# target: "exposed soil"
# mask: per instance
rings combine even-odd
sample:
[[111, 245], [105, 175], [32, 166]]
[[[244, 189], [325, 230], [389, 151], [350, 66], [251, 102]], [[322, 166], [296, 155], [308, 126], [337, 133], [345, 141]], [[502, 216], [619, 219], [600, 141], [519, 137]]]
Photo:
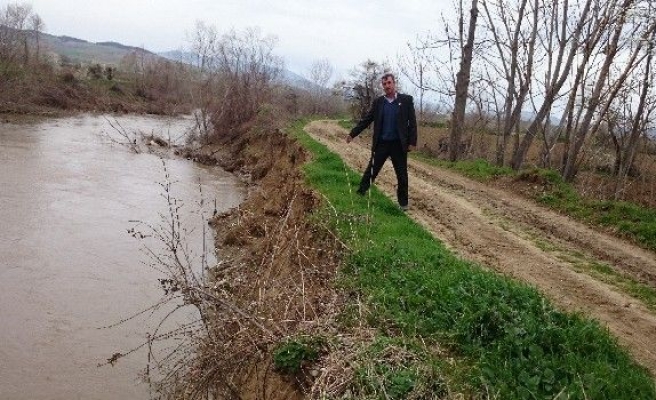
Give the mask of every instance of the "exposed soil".
[[[598, 262], [607, 264], [618, 272], [656, 288], [656, 255], [608, 234], [593, 229], [555, 212], [539, 206], [507, 188], [498, 188], [471, 180], [449, 171], [410, 160], [410, 216], [463, 258], [477, 262], [489, 268], [527, 283], [536, 287], [562, 309], [584, 313], [596, 319], [608, 328], [642, 365], [646, 366], [656, 377], [656, 314], [638, 300], [595, 278], [590, 274], [581, 272], [580, 264]], [[314, 121], [305, 128], [307, 132], [343, 158], [344, 162], [361, 172], [368, 162], [370, 137], [357, 139], [349, 145], [345, 142], [346, 130], [331, 121]], [[390, 163], [386, 163], [375, 184], [389, 196], [394, 196], [396, 180]]]
[[[334, 288], [341, 246], [330, 232], [308, 218], [321, 201], [306, 185], [300, 168], [306, 160], [305, 150], [276, 127], [276, 116], [262, 115], [253, 124], [238, 131], [219, 134], [214, 144], [205, 146], [201, 151], [183, 151], [179, 154], [207, 164], [217, 165], [242, 177], [249, 186], [248, 198], [238, 207], [224, 214], [218, 214], [210, 222], [216, 232], [215, 239], [220, 263], [213, 271], [213, 295], [232, 303], [231, 307], [215, 307], [208, 335], [200, 346], [198, 357], [188, 368], [188, 376], [176, 390], [196, 390], [216, 394], [218, 398], [289, 400], [304, 398], [317, 374], [312, 365], [302, 365], [301, 371], [291, 374], [276, 370], [273, 355], [277, 347], [288, 339], [308, 335], [320, 335], [335, 325], [333, 319], [341, 301]], [[197, 377], [202, 370], [202, 380]]]

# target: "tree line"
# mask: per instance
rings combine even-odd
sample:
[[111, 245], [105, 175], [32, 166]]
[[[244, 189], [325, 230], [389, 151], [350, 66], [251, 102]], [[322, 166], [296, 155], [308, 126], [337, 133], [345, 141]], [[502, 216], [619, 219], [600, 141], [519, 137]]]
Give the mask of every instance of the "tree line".
[[[653, 68], [656, 25], [653, 2], [637, 0], [509, 0], [470, 0], [467, 5], [461, 0], [458, 4], [458, 17], [455, 23], [442, 19], [443, 31], [438, 35], [427, 35], [409, 47], [414, 60], [422, 60], [423, 64], [404, 69], [411, 82], [422, 92], [433, 92], [443, 99], [453, 98], [451, 143], [457, 143], [461, 136], [465, 113], [476, 113], [487, 118], [497, 134], [496, 163], [520, 169], [525, 163], [529, 147], [539, 139], [542, 167], [556, 166], [566, 180], [573, 180], [585, 155], [584, 145], [589, 139], [601, 134], [610, 136], [615, 150], [613, 173], [619, 177], [618, 191], [632, 167], [640, 142], [653, 128], [656, 97]], [[562, 143], [564, 148], [559, 160], [552, 160], [555, 143]], [[450, 146], [450, 160], [458, 159], [457, 146]]]
[[[399, 58], [397, 67], [405, 80], [417, 92], [420, 120], [425, 112], [425, 98], [432, 98], [435, 107], [446, 115], [449, 123], [449, 159], [455, 161], [463, 156], [461, 143], [465, 130], [476, 129], [473, 122], [496, 134], [495, 164], [506, 165], [518, 170], [525, 165], [529, 148], [540, 146], [540, 166], [558, 169], [565, 180], [572, 182], [586, 156], [586, 143], [602, 135], [610, 138], [615, 160], [612, 171], [617, 177], [617, 191], [619, 195], [634, 163], [640, 144], [654, 129], [654, 111], [656, 107], [656, 92], [654, 88], [654, 47], [656, 43], [656, 4], [646, 0], [457, 0], [455, 19], [442, 16], [436, 32], [417, 37]], [[369, 60], [358, 67], [347, 86], [356, 92], [354, 99], [361, 103], [369, 102], [367, 75], [387, 66]], [[557, 155], [554, 148], [562, 146]]]

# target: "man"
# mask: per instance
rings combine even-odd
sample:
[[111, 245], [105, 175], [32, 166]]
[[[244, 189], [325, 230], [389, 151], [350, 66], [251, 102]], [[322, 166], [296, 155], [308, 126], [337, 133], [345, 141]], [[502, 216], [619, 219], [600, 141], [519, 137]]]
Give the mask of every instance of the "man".
[[373, 122], [372, 154], [357, 191], [358, 194], [364, 195], [382, 168], [387, 158], [391, 158], [397, 180], [397, 199], [402, 210], [406, 211], [408, 207], [408, 185], [407, 154], [416, 148], [417, 140], [417, 124], [412, 96], [397, 93], [394, 74], [388, 73], [381, 78], [384, 95], [375, 99], [370, 110], [350, 132], [346, 139], [348, 144]]

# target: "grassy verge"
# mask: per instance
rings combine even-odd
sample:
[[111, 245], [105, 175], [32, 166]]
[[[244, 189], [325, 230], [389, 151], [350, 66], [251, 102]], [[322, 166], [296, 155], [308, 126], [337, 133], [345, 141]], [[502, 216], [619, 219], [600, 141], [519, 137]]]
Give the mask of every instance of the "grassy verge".
[[452, 169], [468, 177], [481, 181], [487, 181], [499, 176], [509, 175], [513, 175], [514, 171], [508, 167], [497, 167], [482, 159], [467, 161], [463, 161], [451, 162], [437, 159], [418, 152], [411, 153], [411, 157], [427, 164]]
[[544, 249], [548, 251], [557, 251], [559, 258], [572, 264], [575, 270], [589, 275], [600, 281], [604, 282], [617, 288], [621, 291], [639, 300], [647, 306], [651, 311], [656, 311], [656, 291], [653, 287], [637, 281], [629, 277], [619, 273], [614, 269], [610, 265], [593, 260], [587, 259], [583, 254], [576, 254], [564, 253], [556, 249]]
[[650, 286], [643, 284], [616, 272], [612, 267], [606, 264], [587, 260], [583, 260], [573, 265], [577, 270], [588, 274], [603, 282], [616, 287], [622, 291], [639, 300], [647, 306], [651, 311], [656, 311], [656, 290]]
[[[366, 304], [368, 324], [377, 329], [379, 338], [375, 343], [423, 343], [419, 350], [409, 345], [416, 355], [411, 359], [421, 363], [432, 375], [437, 370], [457, 387], [470, 388], [475, 393], [489, 393], [493, 399], [652, 399], [656, 396], [653, 380], [644, 369], [636, 365], [609, 334], [597, 323], [577, 315], [566, 314], [558, 311], [534, 289], [481, 269], [452, 255], [445, 247], [398, 209], [394, 203], [374, 189], [368, 197], [359, 197], [352, 190], [360, 177], [345, 166], [341, 159], [303, 133], [304, 122], [298, 122], [292, 129], [293, 133], [313, 155], [313, 161], [306, 166], [307, 181], [317, 190], [322, 193], [330, 204], [327, 221], [351, 250], [344, 267], [346, 289], [356, 291]], [[428, 387], [422, 386], [426, 381], [415, 364], [394, 364], [374, 371], [386, 378], [372, 385], [367, 369], [359, 369], [361, 380], [354, 380], [354, 391], [370, 399], [372, 387], [381, 389], [378, 393], [395, 393], [391, 398], [408, 398], [420, 387], [427, 391], [442, 391], [444, 386]], [[442, 346], [459, 361], [455, 364], [442, 362], [429, 349]], [[376, 346], [371, 346], [371, 357], [376, 357]]]

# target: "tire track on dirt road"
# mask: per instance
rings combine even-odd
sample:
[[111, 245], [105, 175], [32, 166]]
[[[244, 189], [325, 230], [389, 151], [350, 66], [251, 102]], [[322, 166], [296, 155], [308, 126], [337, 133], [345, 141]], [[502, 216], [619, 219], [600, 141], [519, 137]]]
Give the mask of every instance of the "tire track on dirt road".
[[[656, 377], [656, 315], [638, 300], [605, 283], [577, 270], [575, 262], [561, 255], [575, 254], [588, 260], [604, 263], [645, 283], [656, 286], [656, 257], [652, 253], [606, 234], [597, 231], [557, 213], [539, 206], [517, 195], [470, 180], [452, 172], [410, 159], [410, 208], [409, 215], [460, 256], [536, 287], [562, 309], [582, 312], [598, 320], [609, 329], [640, 363], [648, 368]], [[346, 131], [333, 121], [313, 121], [305, 129], [310, 135], [336, 153], [350, 166], [361, 172], [368, 162], [370, 138], [357, 139], [349, 145], [345, 141]], [[386, 163], [375, 184], [386, 194], [394, 199], [396, 180], [390, 163]], [[548, 247], [559, 251], [549, 250], [538, 243], [549, 243]]]

